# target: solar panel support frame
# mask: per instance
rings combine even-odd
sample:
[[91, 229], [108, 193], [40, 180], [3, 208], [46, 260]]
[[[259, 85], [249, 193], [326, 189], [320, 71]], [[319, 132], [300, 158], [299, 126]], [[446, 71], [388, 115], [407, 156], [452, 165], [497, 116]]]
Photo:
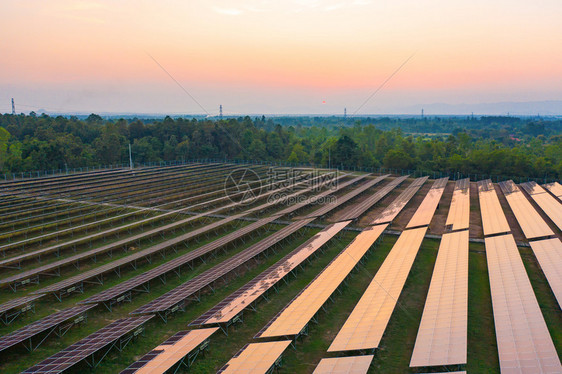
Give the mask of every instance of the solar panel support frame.
[[18, 306], [18, 307], [11, 310], [12, 311], [7, 311], [0, 316], [0, 320], [5, 326], [9, 325], [16, 319], [21, 315], [30, 311], [35, 315], [35, 303], [36, 302], [32, 301], [22, 306]]
[[53, 334], [59, 338], [63, 336], [73, 327], [78, 324], [87, 322], [87, 309], [81, 313], [73, 317], [71, 322], [62, 322], [58, 325], [54, 326], [47, 330], [37, 344], [33, 345], [33, 339], [37, 336], [32, 336], [21, 342], [21, 343], [28, 352], [31, 352], [36, 349], [49, 337]]

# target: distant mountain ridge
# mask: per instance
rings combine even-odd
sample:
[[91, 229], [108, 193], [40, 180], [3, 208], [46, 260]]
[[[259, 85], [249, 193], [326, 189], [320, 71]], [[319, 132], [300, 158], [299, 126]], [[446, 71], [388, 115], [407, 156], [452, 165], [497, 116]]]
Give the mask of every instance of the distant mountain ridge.
[[562, 100], [551, 100], [549, 101], [509, 102], [484, 103], [470, 104], [453, 104], [439, 103], [427, 104], [397, 108], [400, 112], [407, 113], [420, 113], [422, 108], [425, 115], [470, 115], [472, 112], [475, 115], [500, 115], [529, 116], [537, 115], [546, 116], [555, 116], [562, 115]]

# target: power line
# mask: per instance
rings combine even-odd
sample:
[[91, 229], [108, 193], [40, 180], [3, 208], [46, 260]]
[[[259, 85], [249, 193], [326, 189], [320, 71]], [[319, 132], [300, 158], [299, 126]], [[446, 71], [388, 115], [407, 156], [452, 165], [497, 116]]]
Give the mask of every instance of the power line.
[[408, 57], [388, 78], [363, 102], [352, 115], [354, 115], [374, 96], [393, 78], [393, 76], [397, 74], [409, 61], [411, 59], [414, 57], [415, 53], [414, 53]]

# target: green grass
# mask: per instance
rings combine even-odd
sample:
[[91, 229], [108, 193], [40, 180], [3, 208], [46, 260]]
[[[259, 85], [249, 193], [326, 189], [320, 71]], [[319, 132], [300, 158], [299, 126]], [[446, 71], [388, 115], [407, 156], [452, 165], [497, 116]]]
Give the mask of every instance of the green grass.
[[495, 334], [489, 281], [486, 257], [483, 244], [475, 243], [470, 243], [469, 262], [468, 295], [468, 325], [467, 368], [469, 372], [480, 373], [499, 373], [499, 364]]

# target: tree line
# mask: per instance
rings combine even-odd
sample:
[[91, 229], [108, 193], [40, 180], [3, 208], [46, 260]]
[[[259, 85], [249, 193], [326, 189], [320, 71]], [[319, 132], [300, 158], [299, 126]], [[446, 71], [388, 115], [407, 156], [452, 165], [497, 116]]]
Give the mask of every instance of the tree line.
[[130, 143], [134, 161], [139, 163], [210, 158], [256, 160], [351, 168], [385, 168], [469, 174], [487, 174], [517, 177], [562, 178], [562, 125], [560, 120], [548, 119], [523, 119], [511, 117], [424, 118], [420, 119], [381, 118], [354, 120], [332, 117], [237, 118], [217, 119], [174, 118], [152, 119], [105, 119], [95, 114], [83, 118], [59, 116], [31, 115], [0, 115], [0, 169], [3, 173], [70, 168], [127, 163], [129, 158], [128, 147]]

